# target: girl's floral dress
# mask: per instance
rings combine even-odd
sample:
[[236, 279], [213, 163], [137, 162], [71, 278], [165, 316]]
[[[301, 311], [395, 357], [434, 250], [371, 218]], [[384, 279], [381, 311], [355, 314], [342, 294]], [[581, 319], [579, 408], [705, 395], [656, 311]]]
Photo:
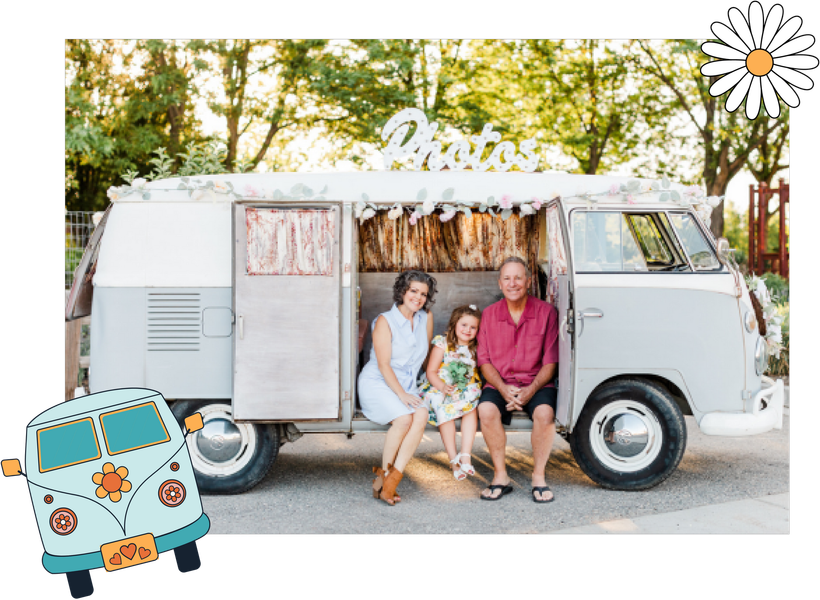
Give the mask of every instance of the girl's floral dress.
[[480, 378], [470, 351], [466, 345], [460, 345], [454, 350], [449, 350], [444, 336], [436, 336], [431, 343], [444, 351], [444, 357], [439, 369], [439, 377], [446, 383], [448, 379], [448, 375], [444, 369], [444, 365], [453, 361], [458, 361], [470, 366], [472, 374], [465, 389], [457, 391], [452, 396], [446, 396], [429, 382], [424, 373], [420, 386], [420, 396], [428, 401], [429, 411], [428, 423], [436, 426], [463, 416], [476, 409], [481, 392]]

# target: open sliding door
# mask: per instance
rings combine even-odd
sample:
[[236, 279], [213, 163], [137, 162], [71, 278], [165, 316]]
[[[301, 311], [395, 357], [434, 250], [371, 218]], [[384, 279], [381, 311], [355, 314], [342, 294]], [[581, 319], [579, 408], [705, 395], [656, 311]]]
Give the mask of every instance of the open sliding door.
[[341, 276], [339, 264], [339, 208], [335, 206], [289, 208], [238, 204], [234, 204], [233, 229], [235, 234], [233, 269], [234, 310], [236, 321], [234, 341], [233, 416], [235, 420], [289, 421], [338, 419], [340, 415], [340, 308]]

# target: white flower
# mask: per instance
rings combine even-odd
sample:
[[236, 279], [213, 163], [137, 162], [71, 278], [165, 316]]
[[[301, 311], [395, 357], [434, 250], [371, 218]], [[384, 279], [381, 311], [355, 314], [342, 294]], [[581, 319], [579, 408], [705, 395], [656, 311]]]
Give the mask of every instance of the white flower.
[[710, 196], [705, 199], [707, 204], [712, 207], [715, 208], [723, 201], [723, 197], [721, 196]]
[[119, 193], [119, 189], [116, 187], [112, 186], [108, 188], [107, 193], [108, 198], [113, 202], [113, 201], [117, 201], [120, 197]]
[[456, 215], [456, 211], [455, 210], [451, 210], [441, 214], [440, 217], [441, 222], [446, 222], [452, 219]]
[[800, 71], [817, 67], [820, 63], [813, 55], [799, 54], [814, 45], [814, 37], [810, 35], [795, 36], [803, 22], [800, 17], [794, 16], [782, 24], [783, 8], [778, 4], [773, 5], [764, 21], [763, 8], [759, 2], [755, 1], [749, 5], [748, 22], [739, 9], [731, 8], [728, 13], [731, 27], [719, 22], [712, 23], [712, 33], [724, 43], [706, 42], [700, 47], [704, 53], [717, 59], [701, 66], [701, 74], [707, 77], [722, 76], [708, 90], [714, 98], [732, 90], [725, 103], [726, 110], [733, 113], [746, 98], [745, 112], [748, 119], [757, 118], [760, 109], [761, 95], [766, 112], [773, 119], [780, 115], [778, 96], [790, 107], [798, 107], [799, 99], [793, 88], [808, 89], [813, 88], [813, 81]]
[[132, 181], [131, 186], [132, 187], [138, 189], [143, 189], [147, 183], [146, 179], [142, 178], [137, 178]]
[[92, 215], [92, 222], [94, 226], [94, 227], [98, 226], [104, 214], [104, 212], [98, 212], [100, 211], [96, 212]]
[[366, 208], [361, 215], [361, 221], [365, 221], [371, 218], [375, 215], [375, 211], [371, 208]]
[[197, 189], [192, 192], [192, 197], [191, 195], [192, 200], [196, 201], [200, 200], [205, 196], [205, 192], [201, 189]]
[[215, 181], [214, 184], [213, 188], [215, 192], [222, 193], [227, 193], [228, 191], [228, 187], [226, 183], [222, 181]]
[[529, 204], [521, 204], [520, 207], [520, 214], [523, 215], [531, 215], [535, 213], [535, 209]]
[[387, 215], [389, 219], [394, 220], [402, 216], [403, 210], [401, 206], [397, 205], [388, 211]]
[[424, 201], [422, 205], [422, 208], [425, 214], [428, 215], [432, 213], [435, 209], [435, 202], [431, 199], [427, 199], [429, 200]]

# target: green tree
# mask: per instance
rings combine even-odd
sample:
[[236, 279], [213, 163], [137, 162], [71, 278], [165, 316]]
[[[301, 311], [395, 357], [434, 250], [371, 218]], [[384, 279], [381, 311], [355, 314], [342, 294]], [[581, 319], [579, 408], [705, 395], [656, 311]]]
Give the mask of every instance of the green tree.
[[[699, 42], [694, 40], [673, 40], [659, 41], [637, 40], [636, 43], [642, 52], [640, 59], [636, 64], [643, 72], [656, 78], [657, 82], [673, 93], [675, 98], [673, 106], [697, 131], [697, 145], [700, 155], [701, 176], [708, 195], [724, 196], [729, 182], [745, 167], [752, 153], [768, 140], [772, 143], [788, 125], [788, 115], [785, 111], [778, 119], [769, 119], [762, 108], [756, 120], [747, 120], [741, 109], [729, 114], [723, 107], [725, 98], [715, 98], [708, 94], [708, 89], [717, 79], [703, 77], [698, 68], [710, 59], [701, 52]], [[720, 203], [712, 215], [711, 227], [716, 236], [722, 236], [724, 227], [724, 203]]]

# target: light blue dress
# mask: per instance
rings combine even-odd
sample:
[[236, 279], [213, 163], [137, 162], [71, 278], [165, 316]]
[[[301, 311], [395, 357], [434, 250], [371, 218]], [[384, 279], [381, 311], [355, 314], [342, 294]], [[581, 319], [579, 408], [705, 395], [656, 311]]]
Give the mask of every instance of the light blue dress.
[[[392, 336], [390, 365], [403, 389], [414, 396], [419, 394], [416, 382], [418, 372], [428, 353], [427, 322], [428, 314], [423, 310], [417, 311], [413, 317], [413, 324], [403, 316], [395, 304], [390, 311], [380, 314], [387, 320]], [[365, 365], [358, 378], [358, 394], [363, 413], [370, 420], [379, 424], [386, 424], [403, 415], [413, 414], [416, 409], [408, 408], [388, 386], [378, 367], [375, 349], [372, 347], [369, 360]], [[372, 332], [378, 317], [371, 326]]]

